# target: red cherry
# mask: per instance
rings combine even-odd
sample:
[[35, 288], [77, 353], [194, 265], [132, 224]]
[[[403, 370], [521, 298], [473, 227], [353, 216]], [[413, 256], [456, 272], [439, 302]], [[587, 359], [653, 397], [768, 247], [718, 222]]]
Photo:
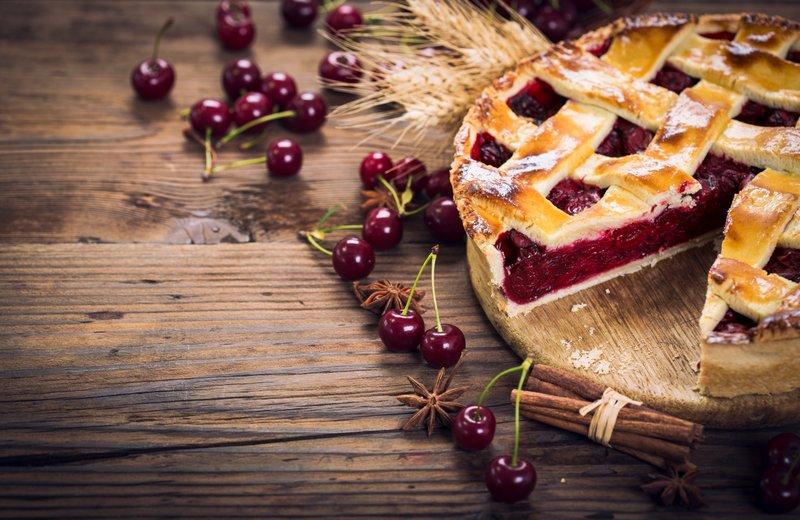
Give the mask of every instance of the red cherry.
[[392, 169], [387, 172], [386, 177], [398, 190], [402, 191], [406, 189], [408, 183], [408, 179], [413, 176], [412, 185], [412, 191], [419, 191], [414, 188], [422, 189], [427, 175], [427, 169], [423, 162], [416, 158], [412, 157], [404, 157], [398, 161]]
[[231, 116], [229, 108], [221, 100], [210, 98], [206, 98], [195, 103], [190, 110], [190, 123], [195, 132], [204, 137], [207, 129], [211, 129], [211, 135], [217, 137], [225, 134], [229, 127], [231, 122]]
[[286, 138], [269, 143], [267, 150], [267, 168], [270, 174], [279, 177], [287, 177], [295, 175], [299, 172], [302, 166], [303, 158], [303, 153], [299, 144], [290, 139]]
[[327, 115], [327, 105], [323, 99], [317, 94], [312, 92], [305, 92], [296, 96], [289, 101], [284, 108], [284, 110], [297, 112], [295, 116], [283, 120], [285, 125], [288, 129], [297, 133], [310, 133], [320, 128], [323, 124]]
[[341, 35], [345, 32], [353, 29], [363, 24], [363, 18], [359, 9], [354, 6], [348, 4], [344, 4], [332, 10], [326, 18], [326, 28], [331, 35]]
[[225, 15], [238, 15], [247, 18], [251, 17], [251, 13], [250, 8], [247, 2], [243, 0], [221, 0], [218, 5], [216, 11], [216, 18], [219, 22]]
[[768, 466], [791, 466], [800, 455], [800, 436], [793, 433], [786, 432], [774, 436], [769, 442], [766, 449], [766, 458]]
[[800, 505], [800, 482], [797, 475], [786, 475], [791, 469], [785, 466], [772, 466], [763, 472], [758, 484], [758, 504], [764, 511], [772, 513], [785, 513], [793, 510]]
[[485, 471], [485, 481], [488, 489], [495, 500], [502, 502], [516, 502], [527, 498], [535, 488], [537, 477], [535, 469], [532, 463], [523, 458], [518, 458], [516, 467], [512, 465], [512, 458], [509, 454], [493, 458]]
[[567, 34], [570, 28], [570, 24], [561, 12], [548, 5], [544, 5], [538, 12], [534, 20], [534, 24], [541, 30], [544, 35], [552, 41], [558, 41], [563, 39]]
[[160, 30], [156, 38], [152, 57], [139, 63], [132, 71], [131, 76], [131, 83], [133, 88], [141, 98], [151, 100], [160, 99], [166, 96], [171, 90], [175, 81], [175, 73], [173, 67], [165, 60], [157, 57], [161, 38], [166, 31], [173, 23], [173, 19], [169, 18], [165, 23]]
[[[461, 409], [457, 415], [451, 428], [455, 444], [462, 449], [469, 451], [479, 451], [484, 449], [491, 444], [496, 428], [496, 422], [494, 414], [488, 407], [475, 405], [472, 405]], [[481, 415], [478, 417], [478, 409]]]
[[433, 172], [428, 176], [426, 185], [425, 186], [425, 192], [429, 199], [433, 199], [438, 196], [453, 197], [453, 189], [450, 180], [450, 171], [446, 167]]
[[375, 256], [372, 247], [365, 241], [356, 237], [351, 237], [340, 240], [333, 249], [332, 261], [334, 269], [341, 278], [348, 281], [362, 279], [368, 276], [373, 270], [375, 263]]
[[294, 79], [289, 75], [282, 72], [273, 72], [268, 74], [263, 78], [261, 91], [275, 104], [284, 107], [290, 100], [296, 96], [297, 91]]
[[375, 151], [366, 155], [361, 162], [359, 173], [362, 182], [366, 187], [373, 188], [378, 184], [377, 178], [379, 175], [386, 178], [386, 173], [393, 168], [393, 164], [391, 158], [385, 153], [379, 151]]
[[578, 15], [578, 9], [576, 3], [572, 0], [559, 0], [558, 10], [569, 24], [572, 25], [576, 22]]
[[217, 21], [217, 31], [218, 37], [223, 46], [232, 50], [239, 50], [247, 48], [255, 38], [255, 27], [251, 18], [239, 15], [227, 14]]
[[259, 68], [252, 60], [245, 58], [239, 58], [232, 61], [225, 66], [223, 70], [221, 80], [223, 88], [228, 96], [232, 100], [236, 100], [245, 92], [261, 91], [261, 73]]
[[295, 28], [305, 28], [312, 24], [318, 13], [317, 0], [282, 0], [281, 5], [281, 14], [288, 26]]
[[351, 53], [339, 51], [335, 51], [326, 55], [320, 63], [318, 71], [323, 84], [327, 85], [340, 83], [357, 84], [361, 78], [363, 73], [361, 64], [355, 55]]
[[508, 4], [515, 9], [521, 16], [532, 22], [538, 9], [542, 3], [542, 0], [514, 0]]
[[403, 234], [403, 223], [396, 211], [383, 207], [373, 209], [369, 212], [365, 220], [362, 231], [362, 236], [375, 250], [382, 251], [390, 250], [395, 247], [401, 242]]
[[[242, 126], [250, 122], [269, 114], [273, 112], [272, 103], [268, 97], [260, 92], [246, 92], [235, 102], [233, 115], [236, 126]], [[268, 126], [269, 122], [265, 122], [252, 127], [245, 131], [245, 133], [254, 134], [260, 133]]]
[[456, 206], [453, 200], [447, 197], [440, 197], [433, 200], [425, 211], [424, 220], [427, 228], [436, 239], [443, 242], [460, 242], [465, 236], [464, 229]]
[[424, 322], [422, 318], [416, 311], [410, 308], [405, 316], [400, 309], [391, 309], [381, 316], [378, 328], [380, 339], [388, 349], [397, 352], [411, 352], [417, 349], [424, 330]]
[[442, 332], [435, 327], [427, 330], [422, 337], [420, 344], [420, 349], [422, 356], [428, 364], [435, 368], [448, 368], [455, 365], [458, 361], [466, 345], [464, 334], [458, 327], [448, 324], [442, 324]]

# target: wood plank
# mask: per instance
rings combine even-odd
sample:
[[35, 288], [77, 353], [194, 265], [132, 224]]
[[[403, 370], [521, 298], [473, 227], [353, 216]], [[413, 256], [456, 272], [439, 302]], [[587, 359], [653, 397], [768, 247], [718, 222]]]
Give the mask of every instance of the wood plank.
[[[572, 434], [523, 420], [522, 452], [536, 461], [540, 483], [530, 503], [507, 506], [490, 501], [482, 486], [482, 471], [491, 456], [510, 450], [513, 443], [513, 415], [506, 398], [514, 381], [503, 381], [489, 399], [499, 420], [498, 435], [489, 451], [473, 455], [454, 449], [446, 433], [399, 432], [410, 411], [393, 398], [408, 391], [406, 373], [430, 383], [436, 373], [416, 356], [386, 352], [377, 338], [374, 317], [359, 308], [322, 257], [301, 242], [204, 246], [80, 244], [72, 245], [17, 245], [0, 248], [0, 504], [4, 515], [15, 517], [267, 516], [353, 516], [439, 514], [446, 517], [537, 514], [548, 518], [631, 517], [660, 511], [637, 487], [653, 468]], [[457, 381], [472, 387], [465, 401], [473, 401], [491, 374], [517, 363], [484, 318], [465, 279], [466, 266], [460, 246], [445, 248], [436, 280], [445, 320], [458, 324], [467, 335], [469, 356]], [[776, 430], [760, 430], [745, 434], [714, 430], [696, 455], [713, 513], [728, 518], [754, 518], [750, 497], [760, 458], [759, 448]], [[408, 259], [422, 256], [418, 248], [380, 255], [376, 275], [409, 281], [416, 269]], [[298, 279], [314, 294], [296, 292]]]

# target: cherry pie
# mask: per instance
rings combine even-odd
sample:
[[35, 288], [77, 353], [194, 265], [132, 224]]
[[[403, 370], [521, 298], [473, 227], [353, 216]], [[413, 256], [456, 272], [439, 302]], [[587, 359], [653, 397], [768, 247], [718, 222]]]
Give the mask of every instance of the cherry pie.
[[800, 162], [800, 25], [780, 18], [757, 15], [694, 16], [661, 14], [622, 19], [572, 42], [560, 43], [526, 60], [487, 89], [468, 114], [456, 139], [456, 154], [451, 173], [456, 202], [471, 241], [488, 261], [492, 283], [501, 289], [504, 311], [512, 317], [587, 287], [636, 270], [716, 237], [725, 224], [723, 247], [709, 274], [707, 301], [700, 321], [703, 338], [700, 391], [712, 396], [783, 392], [800, 386], [800, 215]]

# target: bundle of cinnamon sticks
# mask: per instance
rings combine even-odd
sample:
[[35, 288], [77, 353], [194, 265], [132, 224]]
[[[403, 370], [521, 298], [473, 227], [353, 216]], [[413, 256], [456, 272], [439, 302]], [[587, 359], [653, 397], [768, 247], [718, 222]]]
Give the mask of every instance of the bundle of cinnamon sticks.
[[[703, 426], [656, 411], [641, 405], [630, 404], [619, 412], [609, 443], [614, 448], [660, 468], [689, 464], [690, 453], [703, 439]], [[607, 388], [560, 369], [540, 364], [535, 364], [524, 389], [520, 395], [520, 413], [527, 417], [559, 428], [588, 436], [592, 414], [580, 415], [578, 410], [601, 398]], [[513, 389], [511, 397], [512, 403], [516, 401], [518, 391]]]

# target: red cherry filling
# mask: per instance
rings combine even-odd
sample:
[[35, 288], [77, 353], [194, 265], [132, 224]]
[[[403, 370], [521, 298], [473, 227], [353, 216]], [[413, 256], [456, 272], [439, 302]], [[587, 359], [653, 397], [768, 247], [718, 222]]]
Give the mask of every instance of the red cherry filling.
[[607, 38], [602, 42], [598, 44], [592, 46], [587, 49], [589, 53], [590, 53], [597, 57], [600, 57], [606, 54], [611, 46], [612, 40], [611, 38]]
[[500, 143], [490, 134], [486, 132], [481, 132], [477, 137], [471, 151], [471, 158], [479, 161], [487, 165], [498, 167], [505, 163], [512, 155], [512, 151]]
[[670, 90], [678, 94], [687, 88], [695, 85], [699, 80], [690, 76], [679, 70], [667, 64], [658, 71], [656, 75], [651, 81], [651, 83]]
[[789, 61], [795, 63], [800, 63], [800, 50], [796, 50], [794, 51], [790, 51], [786, 57], [787, 61]]
[[733, 197], [741, 185], [759, 170], [731, 160], [709, 155], [695, 176], [701, 184], [701, 190], [693, 195], [695, 206], [667, 209], [653, 219], [643, 219], [612, 230], [607, 230], [595, 238], [575, 242], [566, 246], [551, 248], [535, 243], [525, 235], [512, 230], [499, 236], [496, 245], [503, 256], [505, 269], [504, 292], [509, 299], [520, 304], [531, 302], [547, 294], [582, 282], [599, 274], [659, 252], [721, 227]]
[[538, 125], [553, 115], [557, 113], [567, 100], [563, 97], [557, 94], [549, 84], [539, 79], [534, 79], [527, 83], [525, 87], [518, 93], [508, 99], [507, 104], [514, 113], [522, 117], [530, 118]]
[[722, 319], [717, 325], [713, 331], [717, 332], [735, 334], [746, 333], [757, 324], [751, 320], [729, 308]]
[[777, 247], [774, 251], [770, 259], [764, 268], [769, 274], [775, 274], [800, 284], [800, 250], [791, 248]]
[[578, 180], [568, 178], [559, 182], [548, 194], [547, 199], [557, 207], [569, 215], [574, 215], [587, 209], [597, 203], [605, 192], [605, 190], [597, 186], [584, 183]]
[[748, 99], [741, 111], [735, 119], [742, 122], [757, 126], [774, 127], [794, 127], [797, 123], [800, 114], [781, 109], [770, 107]]
[[654, 134], [648, 130], [633, 123], [618, 117], [610, 133], [598, 147], [596, 151], [597, 153], [611, 157], [619, 157], [643, 152], [647, 147], [652, 139]]
[[710, 39], [732, 41], [735, 36], [735, 32], [726, 31], [722, 30], [722, 31], [711, 32], [705, 33], [701, 33], [700, 36]]

